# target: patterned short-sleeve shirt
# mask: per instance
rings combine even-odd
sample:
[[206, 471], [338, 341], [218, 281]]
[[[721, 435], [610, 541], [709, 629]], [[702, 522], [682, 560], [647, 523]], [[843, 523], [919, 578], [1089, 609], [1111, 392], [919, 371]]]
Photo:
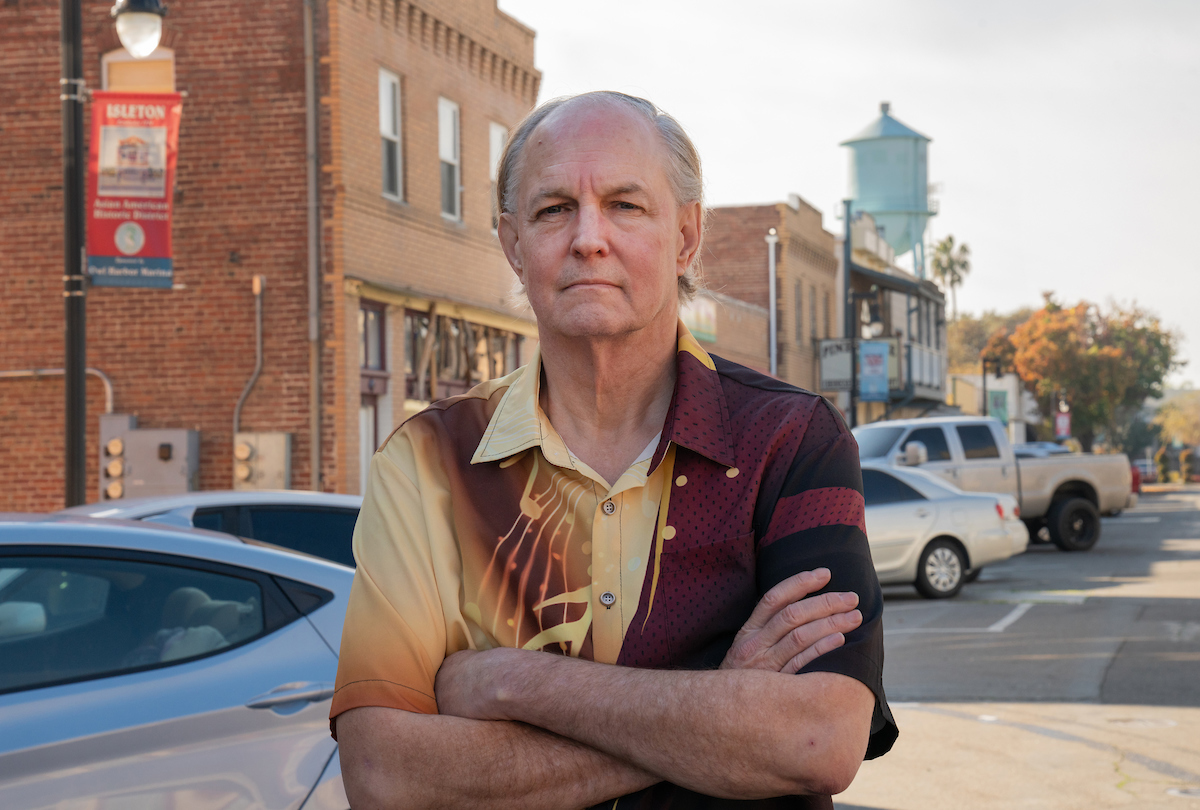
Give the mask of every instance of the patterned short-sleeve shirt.
[[[858, 592], [863, 621], [841, 647], [816, 659], [801, 672], [838, 672], [863, 682], [877, 697], [867, 758], [887, 752], [898, 734], [882, 689], [882, 599], [865, 536], [861, 476], [856, 443], [834, 408], [824, 399], [705, 352], [680, 322], [675, 392], [659, 439], [612, 486], [569, 451], [539, 406], [540, 356], [507, 377], [481, 384], [467, 394], [438, 402], [400, 426], [374, 456], [354, 540], [357, 569], [345, 622], [331, 720], [351, 707], [378, 706], [435, 714], [434, 678], [443, 659], [456, 651], [504, 646], [561, 653], [604, 663], [647, 668], [716, 668], [762, 594], [793, 573], [825, 566], [833, 573], [828, 589]], [[619, 800], [615, 807], [720, 807], [724, 802], [665, 783]], [[830, 798], [809, 796], [744, 803], [762, 807], [833, 807]]]

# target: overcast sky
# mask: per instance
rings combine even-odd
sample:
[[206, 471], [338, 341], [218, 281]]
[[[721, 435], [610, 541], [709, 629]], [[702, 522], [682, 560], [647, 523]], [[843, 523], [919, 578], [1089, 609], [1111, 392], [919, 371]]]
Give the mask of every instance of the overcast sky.
[[929, 167], [942, 209], [929, 228], [934, 240], [950, 234], [971, 246], [974, 268], [958, 296], [960, 310], [975, 312], [1040, 304], [1042, 290], [1054, 290], [1062, 301], [1138, 302], [1184, 335], [1183, 356], [1194, 360], [1171, 381], [1200, 384], [1200, 22], [1199, 0], [1012, 0], [1003, 4], [955, 0], [685, 0], [628, 2], [500, 0], [500, 7], [537, 31], [537, 65], [543, 73], [541, 99], [594, 89], [614, 89], [647, 97], [682, 121], [698, 144], [705, 166], [710, 205], [780, 202], [794, 191], [824, 212], [826, 229], [841, 233], [835, 210], [847, 191], [847, 150], [837, 145], [877, 118], [879, 101], [890, 101], [892, 116], [931, 138]]

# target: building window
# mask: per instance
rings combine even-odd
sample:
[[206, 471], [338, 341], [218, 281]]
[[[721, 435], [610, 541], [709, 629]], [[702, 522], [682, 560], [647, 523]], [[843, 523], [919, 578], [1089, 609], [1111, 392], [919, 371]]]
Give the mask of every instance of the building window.
[[384, 321], [385, 309], [383, 305], [365, 301], [360, 304], [359, 317], [360, 349], [360, 367], [365, 370], [385, 371], [384, 340]]
[[506, 127], [495, 122], [489, 122], [489, 153], [490, 165], [489, 174], [491, 185], [492, 225], [493, 232], [498, 228], [498, 222], [497, 185], [499, 164], [507, 141], [508, 131]]
[[441, 208], [443, 216], [457, 220], [462, 220], [461, 203], [460, 128], [460, 113], [458, 104], [447, 99], [438, 97], [438, 137], [441, 183]]
[[520, 366], [524, 352], [524, 335], [448, 316], [436, 315], [409, 309], [405, 315], [405, 346], [406, 398], [421, 401], [430, 401], [464, 393], [478, 383], [508, 374]]
[[401, 90], [399, 77], [385, 70], [379, 70], [379, 112], [382, 153], [382, 192], [384, 196], [398, 200], [403, 200], [403, 175], [401, 137]]
[[794, 283], [794, 327], [795, 337], [797, 344], [803, 344], [802, 305], [802, 284], [799, 280]]
[[815, 286], [810, 286], [809, 303], [810, 336], [815, 341], [819, 335], [817, 319], [817, 294]]
[[823, 297], [823, 310], [824, 332], [824, 336], [828, 338], [832, 337], [830, 295], [828, 291], [825, 291]]
[[112, 51], [102, 56], [102, 89], [116, 91], [175, 92], [175, 64], [173, 48], [160, 47], [143, 59], [135, 59], [123, 48]]

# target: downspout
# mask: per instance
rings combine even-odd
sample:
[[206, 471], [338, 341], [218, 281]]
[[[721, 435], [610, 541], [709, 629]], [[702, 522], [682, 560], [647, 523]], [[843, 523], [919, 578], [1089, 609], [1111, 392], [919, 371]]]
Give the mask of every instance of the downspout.
[[770, 228], [765, 239], [768, 246], [768, 281], [769, 303], [769, 364], [771, 377], [777, 376], [778, 368], [777, 311], [776, 249], [778, 238], [776, 228]]
[[304, 0], [303, 12], [305, 59], [306, 126], [307, 213], [308, 260], [307, 265], [308, 297], [308, 332], [310, 371], [309, 407], [310, 443], [310, 490], [321, 491], [321, 373], [319, 257], [320, 238], [317, 128], [318, 124], [315, 49], [314, 0]]
[[236, 404], [233, 419], [233, 438], [236, 443], [236, 437], [240, 430], [240, 418], [242, 407], [255, 385], [261, 373], [263, 366], [263, 358], [262, 297], [265, 284], [265, 276], [255, 274], [252, 281], [252, 288], [255, 299], [256, 360], [253, 373], [243, 390]]
[[[22, 370], [0, 371], [0, 379], [29, 378], [39, 378], [45, 376], [61, 376], [65, 374], [65, 368], [40, 368]], [[105, 393], [105, 414], [112, 414], [114, 405], [113, 384], [107, 375], [99, 369], [89, 367], [85, 369], [86, 373], [98, 377], [104, 385]]]

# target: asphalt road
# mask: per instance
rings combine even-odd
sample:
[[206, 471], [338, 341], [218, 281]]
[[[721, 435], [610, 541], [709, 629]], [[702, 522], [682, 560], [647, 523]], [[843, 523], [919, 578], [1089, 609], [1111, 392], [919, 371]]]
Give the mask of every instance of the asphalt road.
[[885, 687], [902, 733], [891, 754], [864, 765], [853, 786], [836, 803], [845, 810], [927, 810], [939, 808], [1085, 808], [1108, 807], [1200, 809], [1200, 486], [1144, 494], [1137, 509], [1104, 520], [1101, 541], [1088, 553], [1065, 553], [1050, 545], [1034, 545], [1023, 555], [987, 569], [954, 600], [928, 601], [908, 587], [885, 587]]

